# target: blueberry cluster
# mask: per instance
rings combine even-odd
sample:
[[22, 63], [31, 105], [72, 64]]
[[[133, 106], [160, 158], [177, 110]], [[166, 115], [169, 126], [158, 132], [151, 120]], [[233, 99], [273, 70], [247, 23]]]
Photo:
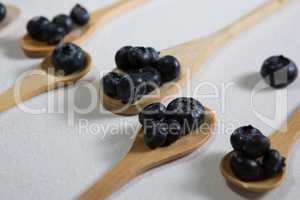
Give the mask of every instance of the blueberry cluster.
[[298, 69], [295, 63], [291, 60], [281, 55], [279, 56], [273, 56], [269, 58], [264, 62], [262, 67], [261, 70], [261, 74], [262, 76], [265, 80], [267, 84], [276, 89], [284, 88], [294, 82], [298, 75]]
[[0, 22], [2, 22], [6, 16], [7, 11], [6, 6], [2, 3], [0, 1]]
[[182, 97], [176, 99], [169, 103], [167, 107], [160, 103], [151, 104], [145, 107], [139, 115], [139, 122], [143, 125], [144, 131], [144, 141], [147, 146], [151, 149], [168, 146], [175, 142], [182, 137], [186, 135], [199, 128], [203, 124], [205, 117], [205, 109], [203, 105], [198, 101], [192, 98]]
[[118, 69], [122, 71], [122, 73], [112, 72], [103, 77], [103, 85], [105, 94], [113, 98], [121, 100], [124, 103], [133, 103], [138, 100], [143, 96], [151, 92], [165, 83], [171, 81], [176, 80], [179, 76], [181, 67], [179, 62], [176, 58], [172, 56], [168, 56], [160, 57], [160, 53], [153, 48], [137, 47], [125, 46], [119, 50], [116, 54], [115, 59]]
[[51, 60], [56, 72], [61, 74], [68, 75], [73, 73], [84, 68], [86, 64], [86, 55], [84, 51], [78, 46], [74, 44], [70, 43], [64, 43], [55, 48], [51, 56]]
[[63, 40], [65, 36], [75, 28], [75, 25], [83, 26], [89, 22], [90, 16], [89, 12], [85, 8], [78, 4], [71, 11], [70, 15], [61, 14], [54, 17], [51, 23], [46, 17], [40, 16], [35, 17], [28, 22], [27, 27], [27, 31], [30, 37], [38, 41], [45, 42], [51, 45], [57, 44]]
[[259, 130], [249, 125], [250, 126], [241, 127], [235, 130], [231, 136], [231, 143], [234, 150], [231, 159], [231, 166], [232, 170], [237, 177], [244, 181], [257, 181], [265, 179], [271, 178], [281, 173], [285, 166], [285, 158], [281, 156], [278, 151], [270, 148], [270, 143], [269, 139], [262, 134]]

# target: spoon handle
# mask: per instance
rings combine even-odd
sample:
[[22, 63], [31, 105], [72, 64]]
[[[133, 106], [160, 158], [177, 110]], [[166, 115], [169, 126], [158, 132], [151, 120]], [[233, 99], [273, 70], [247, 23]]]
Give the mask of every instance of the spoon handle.
[[286, 157], [288, 157], [289, 153], [293, 146], [299, 138], [300, 136], [300, 109], [298, 109], [298, 110], [294, 112], [292, 116], [288, 121], [285, 127], [280, 130], [276, 132], [271, 136], [271, 140], [272, 148], [276, 149], [281, 152], [280, 153]]
[[98, 181], [91, 187], [79, 197], [79, 200], [103, 200], [107, 198], [114, 192], [120, 189], [120, 188], [131, 180], [139, 175], [141, 171], [139, 170], [140, 166], [135, 156], [132, 156], [129, 154], [121, 161], [110, 171], [102, 178]]
[[240, 34], [242, 32], [252, 27], [273, 13], [281, 8], [287, 3], [291, 0], [269, 0], [264, 4], [260, 6], [251, 12], [234, 23], [222, 29], [214, 34], [213, 37], [215, 40], [217, 45], [222, 45], [233, 38]]
[[48, 77], [47, 73], [43, 70], [35, 70], [28, 73], [18, 80], [15, 85], [0, 95], [0, 112], [6, 111], [7, 110], [29, 99], [50, 89], [51, 86], [54, 85], [54, 81], [52, 82]]

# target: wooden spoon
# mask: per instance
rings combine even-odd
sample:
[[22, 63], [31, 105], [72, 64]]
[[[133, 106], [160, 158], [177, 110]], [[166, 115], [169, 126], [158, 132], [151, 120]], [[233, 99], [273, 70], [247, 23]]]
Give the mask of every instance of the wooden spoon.
[[0, 23], [0, 31], [4, 30], [7, 27], [19, 17], [21, 12], [20, 9], [12, 5], [5, 5], [7, 10], [7, 13], [5, 19], [1, 22]]
[[145, 95], [142, 99], [130, 105], [124, 105], [121, 101], [111, 98], [104, 94], [102, 85], [100, 93], [104, 107], [108, 110], [116, 114], [123, 115], [136, 115], [143, 108], [153, 102], [157, 102], [171, 95], [178, 93], [178, 90], [184, 86], [189, 78], [189, 75], [193, 75], [196, 71], [200, 69], [202, 64], [218, 49], [231, 39], [238, 35], [243, 31], [253, 26], [283, 6], [288, 0], [269, 0], [269, 1], [233, 24], [209, 36], [191, 41], [162, 51], [161, 55], [172, 55], [178, 58], [182, 66], [181, 74], [178, 80], [164, 85], [149, 95]]
[[124, 185], [131, 180], [140, 175], [151, 169], [170, 162], [176, 160], [185, 156], [191, 153], [208, 141], [212, 134], [215, 126], [215, 116], [213, 112], [207, 108], [206, 109], [205, 122], [200, 128], [189, 135], [182, 138], [175, 143], [168, 147], [159, 148], [155, 150], [151, 150], [145, 146], [143, 138], [143, 129], [140, 130], [130, 151], [118, 164], [101, 179], [97, 182], [84, 193], [80, 196], [79, 200], [101, 200], [105, 199]]
[[[245, 182], [238, 179], [233, 173], [231, 169], [230, 162], [232, 153], [230, 153], [225, 156], [221, 162], [220, 166], [220, 170], [222, 174], [228, 182], [242, 189], [252, 192], [265, 192], [275, 188], [279, 186], [283, 183], [284, 179], [287, 175], [287, 168], [280, 174], [273, 178], [261, 181], [255, 182]], [[300, 136], [300, 109], [298, 109], [289, 120], [285, 129], [279, 130], [270, 136], [272, 148], [278, 150], [284, 157], [288, 158], [289, 154], [297, 140]]]
[[91, 69], [91, 63], [92, 61], [90, 55], [86, 52], [87, 59], [86, 66], [82, 70], [78, 71], [66, 76], [63, 76], [55, 74], [54, 69], [51, 62], [51, 57], [49, 56], [44, 59], [39, 68], [28, 72], [22, 78], [17, 81], [15, 85], [0, 95], [0, 112], [5, 111], [19, 104], [20, 103], [30, 99], [35, 96], [62, 86], [68, 85], [75, 82], [81, 78], [88, 73]]
[[[105, 8], [96, 11], [91, 14], [91, 18], [89, 24], [77, 30], [73, 31], [65, 37], [64, 42], [71, 42], [79, 45], [90, 37], [90, 35], [96, 31], [98, 27], [103, 26], [107, 22], [108, 22], [114, 18], [123, 14], [139, 6], [144, 4], [150, 0], [121, 0]], [[26, 35], [21, 39], [21, 46], [25, 54], [29, 57], [43, 57], [49, 54], [55, 47], [55, 45], [49, 45], [46, 43], [33, 40], [30, 36]]]

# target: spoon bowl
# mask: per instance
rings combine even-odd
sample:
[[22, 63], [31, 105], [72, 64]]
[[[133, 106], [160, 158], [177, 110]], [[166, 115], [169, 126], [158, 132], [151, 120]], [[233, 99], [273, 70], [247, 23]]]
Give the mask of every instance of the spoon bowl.
[[91, 57], [88, 53], [84, 53], [86, 54], [86, 65], [84, 68], [73, 73], [65, 76], [55, 73], [54, 67], [51, 62], [51, 57], [50, 55], [45, 58], [37, 69], [24, 73], [16, 82], [14, 86], [10, 88], [0, 95], [0, 112], [3, 112], [19, 104], [32, 98], [33, 97], [46, 92], [52, 90], [56, 88], [65, 86], [75, 82], [81, 78], [88, 73], [91, 69], [91, 65], [92, 61]]
[[196, 150], [207, 142], [212, 135], [215, 125], [215, 114], [210, 109], [206, 108], [204, 124], [197, 130], [182, 138], [173, 144], [167, 147], [158, 148], [154, 150], [150, 150], [144, 143], [143, 136], [143, 127], [138, 133], [131, 149], [124, 159], [101, 179], [96, 183], [93, 186], [80, 196], [79, 200], [102, 200], [107, 198], [114, 192], [119, 189], [129, 181], [151, 169], [186, 156]]
[[104, 107], [111, 112], [121, 115], [136, 115], [146, 106], [154, 102], [163, 101], [168, 97], [176, 94], [183, 88], [196, 72], [200, 69], [210, 56], [214, 53], [231, 39], [238, 35], [243, 31], [253, 26], [280, 8], [287, 3], [287, 0], [270, 0], [247, 15], [231, 25], [222, 29], [215, 33], [206, 37], [198, 39], [161, 51], [161, 55], [171, 55], [176, 57], [181, 62], [181, 73], [178, 80], [165, 84], [151, 93], [144, 96], [133, 104], [124, 104], [119, 100], [111, 98], [104, 94], [103, 86], [100, 87], [100, 95]]
[[[142, 5], [150, 0], [119, 0], [119, 1], [105, 8], [96, 11], [91, 14], [90, 23], [82, 27], [76, 29], [70, 33], [64, 38], [64, 42], [71, 42], [75, 44], [79, 45], [90, 37], [92, 33], [96, 31], [98, 27], [103, 26], [107, 22], [108, 22], [114, 18]], [[44, 42], [40, 42], [33, 39], [27, 34], [20, 40], [21, 47], [24, 52], [26, 56], [34, 58], [43, 57], [47, 55], [52, 52], [56, 45], [50, 45]]]
[[19, 8], [12, 5], [7, 5], [6, 4], [7, 14], [5, 18], [1, 23], [0, 21], [0, 31], [2, 31], [6, 28], [20, 16], [21, 12]]

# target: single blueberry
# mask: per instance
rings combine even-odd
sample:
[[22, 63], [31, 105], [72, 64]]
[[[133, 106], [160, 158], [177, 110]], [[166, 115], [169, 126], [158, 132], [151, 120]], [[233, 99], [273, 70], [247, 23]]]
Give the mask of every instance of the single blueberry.
[[159, 103], [154, 103], [147, 106], [140, 112], [139, 117], [139, 121], [143, 126], [146, 122], [147, 121], [159, 121], [165, 118], [166, 107], [163, 104]]
[[241, 151], [244, 143], [247, 138], [248, 135], [257, 134], [262, 134], [259, 130], [250, 125], [248, 126], [244, 126], [236, 129], [232, 134], [230, 140], [232, 146], [234, 150], [239, 151]]
[[141, 75], [145, 81], [147, 86], [147, 94], [151, 92], [157, 88], [159, 88], [162, 84], [161, 75], [157, 69], [150, 67], [146, 67], [141, 69], [137, 72], [141, 73]]
[[48, 19], [42, 16], [37, 16], [39, 17], [35, 17], [30, 20], [27, 25], [27, 31], [30, 37], [36, 40], [41, 41], [46, 41], [48, 40], [49, 32], [48, 34], [49, 23], [50, 23]]
[[167, 139], [168, 132], [168, 128], [166, 124], [161, 122], [162, 121], [150, 121], [144, 125], [144, 141], [146, 145], [147, 146], [151, 149], [155, 149], [164, 145]]
[[167, 119], [163, 122], [166, 123], [168, 128], [168, 132], [167, 139], [164, 145], [164, 146], [168, 146], [172, 144], [182, 137], [183, 135], [183, 130], [181, 125], [177, 120]]
[[257, 158], [263, 156], [270, 148], [270, 139], [261, 134], [250, 134], [252, 135], [248, 135], [242, 146], [242, 153], [251, 158]]
[[154, 62], [153, 60], [153, 56], [151, 52], [148, 51], [150, 50], [144, 47], [134, 47], [130, 49], [128, 53], [128, 58], [130, 65], [131, 68], [134, 69], [139, 69], [144, 67], [149, 66]]
[[171, 56], [166, 56], [161, 58], [157, 61], [156, 66], [157, 70], [161, 73], [163, 83], [171, 81], [178, 79], [180, 75], [181, 67], [180, 62], [175, 57]]
[[281, 156], [279, 152], [276, 150], [270, 150], [264, 155], [263, 160], [263, 167], [266, 178], [270, 178], [275, 176], [281, 173], [286, 165], [285, 162], [285, 158]]
[[115, 56], [115, 60], [117, 67], [121, 70], [126, 72], [131, 69], [130, 64], [128, 57], [128, 54], [129, 50], [133, 47], [129, 46], [125, 46], [118, 50]]
[[123, 103], [128, 103], [132, 104], [141, 98], [146, 94], [147, 90], [145, 81], [143, 79], [139, 73], [129, 73], [124, 76], [121, 79], [118, 85], [117, 86], [117, 90], [118, 96]]
[[261, 74], [262, 76], [265, 80], [267, 84], [276, 89], [284, 88], [294, 82], [298, 75], [298, 69], [295, 63], [291, 60], [281, 55], [279, 56], [273, 56], [269, 58], [264, 62], [262, 67], [261, 70]]
[[262, 179], [262, 176], [263, 170], [261, 166], [256, 160], [250, 159], [244, 156], [242, 153], [238, 152], [234, 152], [232, 153], [231, 162], [231, 167], [234, 174], [240, 179], [244, 181], [257, 181]]
[[66, 34], [65, 30], [64, 28], [53, 23], [49, 23], [48, 26], [48, 33], [49, 37], [48, 35], [47, 43], [51, 45], [55, 45], [61, 42], [64, 38]]
[[110, 72], [110, 73], [104, 76], [102, 80], [103, 85], [104, 93], [110, 97], [119, 99], [118, 98], [117, 89], [117, 85], [119, 84], [121, 77], [122, 76], [115, 72]]
[[184, 134], [187, 134], [194, 130], [195, 130], [201, 126], [204, 121], [205, 117], [205, 109], [203, 105], [198, 101], [195, 99], [186, 97], [182, 97], [174, 100], [168, 104], [167, 109], [167, 118], [176, 120], [182, 125]]
[[153, 47], [147, 47], [146, 50], [147, 50], [151, 57], [152, 63], [151, 64], [153, 65], [158, 61], [160, 56], [160, 52], [156, 51]]
[[65, 29], [66, 34], [70, 32], [73, 28], [74, 25], [73, 22], [72, 18], [69, 16], [64, 14], [60, 14], [53, 18], [52, 22], [57, 25]]
[[74, 44], [70, 43], [65, 43], [61, 45], [57, 47], [56, 47], [52, 54], [51, 59], [52, 57], [52, 64], [54, 65], [56, 72], [63, 71], [65, 75], [68, 75], [84, 68], [86, 64], [86, 55], [84, 51], [78, 46]]
[[77, 24], [82, 26], [87, 24], [88, 23], [90, 19], [90, 15], [86, 8], [85, 8], [79, 4], [77, 4], [72, 10], [70, 15], [74, 22]]
[[7, 11], [6, 6], [2, 3], [0, 1], [0, 22], [2, 22], [6, 16]]

